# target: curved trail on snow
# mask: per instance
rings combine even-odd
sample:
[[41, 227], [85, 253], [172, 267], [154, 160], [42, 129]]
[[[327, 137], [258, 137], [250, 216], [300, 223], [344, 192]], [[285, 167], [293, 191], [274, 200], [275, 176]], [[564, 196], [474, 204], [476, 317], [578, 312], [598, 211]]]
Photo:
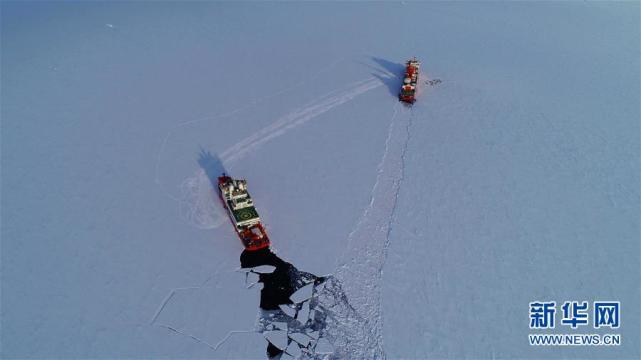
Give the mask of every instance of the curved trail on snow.
[[301, 107], [296, 109], [276, 120], [268, 126], [262, 129], [231, 146], [221, 154], [221, 159], [226, 163], [236, 161], [257, 150], [260, 146], [313, 119], [349, 101], [366, 92], [382, 85], [381, 81], [374, 77], [351, 83], [346, 86], [344, 90], [330, 92], [311, 102]]
[[[384, 84], [379, 78], [371, 77], [366, 79], [353, 82], [338, 90], [331, 91], [275, 120], [270, 124], [238, 142], [219, 155], [225, 165], [241, 159], [253, 152], [257, 151], [263, 145], [288, 132], [341, 105], [346, 103], [367, 92]], [[224, 223], [227, 215], [220, 208], [211, 189], [211, 183], [202, 169], [198, 169], [194, 175], [185, 179], [180, 185], [181, 197], [176, 199], [180, 205], [180, 213], [190, 225], [203, 229], [213, 229]]]
[[264, 97], [258, 98], [240, 107], [218, 114], [211, 114], [190, 120], [181, 122], [168, 131], [163, 140], [156, 156], [156, 160], [154, 176], [154, 180], [158, 186], [162, 189], [166, 196], [173, 200], [180, 202], [182, 200], [173, 195], [165, 188], [160, 176], [160, 166], [162, 161], [162, 157], [169, 140], [173, 135], [176, 132], [187, 126], [190, 126], [199, 123], [219, 119], [226, 118], [254, 107], [270, 99], [288, 92], [300, 87], [315, 79], [324, 73], [332, 69], [339, 63], [345, 59], [341, 58], [329, 64], [317, 72], [312, 76], [295, 84], [281, 89]]

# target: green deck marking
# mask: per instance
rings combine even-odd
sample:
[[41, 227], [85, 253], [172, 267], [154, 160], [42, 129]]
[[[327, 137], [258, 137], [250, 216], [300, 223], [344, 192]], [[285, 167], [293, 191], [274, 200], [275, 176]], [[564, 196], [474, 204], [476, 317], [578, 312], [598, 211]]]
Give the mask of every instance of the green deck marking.
[[237, 223], [243, 222], [254, 219], [259, 218], [259, 216], [255, 208], [256, 207], [249, 207], [240, 209], [236, 210], [233, 210], [232, 212]]

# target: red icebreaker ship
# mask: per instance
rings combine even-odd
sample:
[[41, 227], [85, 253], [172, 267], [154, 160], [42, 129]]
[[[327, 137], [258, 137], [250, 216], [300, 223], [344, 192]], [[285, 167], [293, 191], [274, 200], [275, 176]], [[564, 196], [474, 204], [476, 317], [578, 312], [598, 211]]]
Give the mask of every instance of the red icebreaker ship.
[[224, 174], [218, 178], [218, 184], [221, 199], [235, 228], [235, 230], [242, 242], [246, 250], [253, 251], [270, 247], [270, 242], [266, 232], [260, 221], [260, 218], [253, 204], [253, 201], [248, 192], [246, 180], [233, 179]]
[[410, 104], [414, 103], [416, 99], [415, 98], [417, 87], [419, 74], [420, 62], [414, 56], [414, 58], [406, 62], [406, 66], [403, 83], [399, 95], [399, 100]]

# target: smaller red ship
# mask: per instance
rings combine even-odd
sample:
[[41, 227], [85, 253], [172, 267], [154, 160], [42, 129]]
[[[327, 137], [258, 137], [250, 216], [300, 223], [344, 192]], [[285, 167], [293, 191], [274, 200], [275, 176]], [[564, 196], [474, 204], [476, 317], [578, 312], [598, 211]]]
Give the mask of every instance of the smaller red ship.
[[420, 62], [414, 56], [414, 58], [406, 62], [406, 66], [404, 78], [399, 95], [399, 100], [407, 103], [412, 104], [416, 101], [416, 94], [419, 74]]

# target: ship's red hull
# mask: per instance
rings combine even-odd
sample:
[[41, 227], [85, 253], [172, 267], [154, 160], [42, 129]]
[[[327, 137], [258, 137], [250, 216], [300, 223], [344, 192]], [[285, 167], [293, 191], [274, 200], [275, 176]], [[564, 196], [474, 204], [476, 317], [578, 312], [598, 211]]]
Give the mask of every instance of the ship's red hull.
[[399, 100], [406, 103], [413, 104], [416, 100], [415, 96], [405, 96], [399, 95]]

